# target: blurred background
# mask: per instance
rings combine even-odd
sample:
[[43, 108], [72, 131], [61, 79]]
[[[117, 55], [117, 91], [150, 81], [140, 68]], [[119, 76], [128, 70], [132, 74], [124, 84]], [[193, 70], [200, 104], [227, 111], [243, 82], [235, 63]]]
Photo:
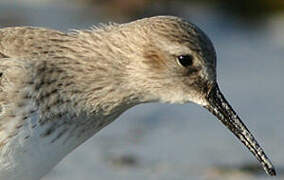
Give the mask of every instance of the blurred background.
[[[278, 175], [274, 180], [284, 179], [284, 133], [282, 134], [284, 126], [284, 71], [284, 0], [278, 0], [179, 0], [34, 0], [0, 0], [0, 27], [17, 26], [40, 26], [62, 30], [88, 28], [95, 25], [112, 21], [122, 23], [141, 18], [157, 15], [173, 15], [182, 17], [196, 24], [207, 33], [215, 45], [218, 56], [218, 81], [223, 92], [232, 105], [263, 147], [276, 167]], [[194, 104], [178, 105], [144, 104], [133, 108], [125, 113], [116, 121], [102, 130], [68, 156], [42, 180], [91, 180], [95, 179], [108, 180], [146, 180], [182, 180], [186, 179], [197, 180], [267, 180], [271, 178], [266, 176], [256, 160], [240, 142], [213, 116], [204, 109]]]

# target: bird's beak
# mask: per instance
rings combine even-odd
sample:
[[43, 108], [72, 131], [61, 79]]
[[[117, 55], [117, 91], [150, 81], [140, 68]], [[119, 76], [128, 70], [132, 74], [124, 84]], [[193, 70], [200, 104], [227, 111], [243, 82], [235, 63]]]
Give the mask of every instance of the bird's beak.
[[248, 148], [261, 164], [266, 172], [268, 174], [272, 176], [276, 176], [276, 172], [272, 164], [268, 158], [267, 157], [263, 150], [253, 136], [232, 108], [226, 100], [220, 91], [220, 90], [217, 84], [215, 84], [211, 89], [206, 98], [208, 102], [208, 105], [204, 106], [207, 109], [212, 113], [233, 133], [234, 133], [237, 138]]

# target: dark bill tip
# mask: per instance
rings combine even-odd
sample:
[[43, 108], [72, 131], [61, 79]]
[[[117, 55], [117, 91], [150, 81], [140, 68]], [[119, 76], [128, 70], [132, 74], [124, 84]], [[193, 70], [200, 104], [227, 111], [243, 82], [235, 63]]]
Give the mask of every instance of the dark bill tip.
[[263, 150], [253, 136], [241, 120], [229, 104], [221, 93], [217, 84], [215, 84], [210, 91], [207, 97], [207, 100], [209, 105], [205, 106], [203, 106], [207, 109], [217, 117], [235, 136], [247, 147], [261, 164], [266, 172], [268, 174], [272, 176], [276, 176], [276, 172], [272, 164], [266, 155]]

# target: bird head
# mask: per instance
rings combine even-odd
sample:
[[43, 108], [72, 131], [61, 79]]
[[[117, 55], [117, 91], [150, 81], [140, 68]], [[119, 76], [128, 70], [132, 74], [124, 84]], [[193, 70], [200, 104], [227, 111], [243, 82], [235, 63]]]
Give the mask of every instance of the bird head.
[[275, 171], [271, 163], [253, 136], [249, 131], [236, 113], [223, 96], [219, 88], [216, 78], [216, 54], [212, 43], [203, 31], [191, 23], [176, 17], [161, 16], [152, 18], [144, 19], [134, 23], [140, 33], [137, 35], [143, 37], [138, 41], [142, 44], [141, 49], [140, 59], [131, 61], [128, 69], [132, 70], [132, 80], [138, 91], [143, 91], [143, 94], [147, 94], [148, 100], [169, 103], [183, 103], [192, 102], [200, 105], [207, 109], [212, 113], [247, 147], [260, 162], [268, 174], [275, 175]]

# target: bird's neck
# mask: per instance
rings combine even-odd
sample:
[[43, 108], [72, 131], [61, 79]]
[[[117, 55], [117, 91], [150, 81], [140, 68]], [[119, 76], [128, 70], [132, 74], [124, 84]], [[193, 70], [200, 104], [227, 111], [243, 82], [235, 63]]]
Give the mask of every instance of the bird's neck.
[[64, 157], [78, 146], [111, 122], [126, 110], [135, 105], [149, 100], [140, 95], [139, 89], [129, 85], [129, 80], [125, 69], [129, 60], [127, 56], [129, 52], [120, 53], [115, 43], [109, 46], [110, 40], [99, 43], [100, 42], [94, 34], [87, 33], [80, 36], [92, 36], [93, 41], [86, 42], [77, 37], [74, 40], [72, 47], [68, 47], [69, 41], [65, 46], [62, 42], [63, 49], [42, 59], [38, 59], [34, 61], [29, 61], [32, 65], [28, 67], [29, 78], [22, 85], [26, 88], [21, 89], [24, 98], [22, 99], [25, 111], [22, 111], [14, 118], [25, 117], [25, 121], [15, 120], [10, 122], [18, 122], [17, 127], [9, 137], [7, 142], [3, 142], [0, 151], [0, 179], [13, 180], [21, 179], [24, 180], [35, 180], [47, 173], [52, 168]]

